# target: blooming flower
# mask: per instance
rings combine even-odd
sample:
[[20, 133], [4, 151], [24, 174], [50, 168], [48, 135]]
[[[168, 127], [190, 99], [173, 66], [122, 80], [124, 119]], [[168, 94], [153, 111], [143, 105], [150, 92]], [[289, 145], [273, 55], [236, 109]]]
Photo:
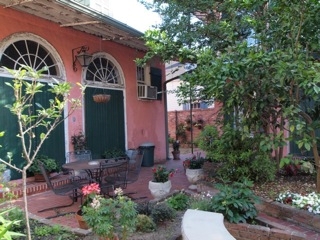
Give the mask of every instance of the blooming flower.
[[152, 168], [153, 176], [153, 182], [161, 182], [163, 183], [168, 181], [169, 179], [169, 178], [173, 177], [175, 172], [177, 172], [177, 170], [172, 169], [168, 171], [165, 166], [160, 165], [159, 166]]
[[314, 193], [316, 192], [308, 193], [310, 194], [304, 196], [304, 195], [288, 192], [284, 193], [280, 193], [276, 201], [280, 202], [280, 203], [292, 205], [292, 206], [300, 209], [304, 209], [312, 213], [316, 214], [320, 214], [320, 194]]

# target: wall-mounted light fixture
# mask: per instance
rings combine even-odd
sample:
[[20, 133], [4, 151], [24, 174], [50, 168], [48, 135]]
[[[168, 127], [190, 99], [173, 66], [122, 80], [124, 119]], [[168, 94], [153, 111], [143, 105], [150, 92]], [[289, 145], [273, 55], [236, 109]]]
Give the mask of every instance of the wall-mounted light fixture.
[[87, 52], [89, 49], [89, 47], [85, 45], [83, 46], [72, 49], [73, 66], [73, 70], [76, 71], [77, 71], [76, 63], [77, 59], [78, 61], [82, 67], [86, 67], [90, 64], [92, 57], [93, 56], [87, 53]]

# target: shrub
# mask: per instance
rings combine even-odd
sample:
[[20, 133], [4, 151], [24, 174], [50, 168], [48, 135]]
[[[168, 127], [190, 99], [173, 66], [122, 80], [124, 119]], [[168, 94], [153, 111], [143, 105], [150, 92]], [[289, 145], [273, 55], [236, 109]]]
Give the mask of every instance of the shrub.
[[150, 216], [153, 220], [156, 223], [163, 222], [167, 220], [173, 220], [176, 214], [175, 210], [171, 207], [165, 202], [159, 202], [152, 207]]
[[251, 181], [246, 180], [243, 182], [235, 182], [230, 185], [217, 184], [216, 187], [220, 192], [216, 194], [214, 198], [211, 199], [211, 203], [210, 207], [212, 212], [218, 212], [223, 214], [227, 221], [234, 223], [246, 222], [249, 220], [253, 220], [257, 215], [257, 211], [254, 204], [258, 200], [250, 189], [253, 185]]
[[258, 136], [249, 137], [242, 135], [240, 131], [227, 126], [222, 129], [222, 133], [219, 137], [217, 128], [210, 126], [206, 126], [204, 131], [200, 136], [199, 143], [202, 149], [206, 151], [207, 155], [212, 161], [221, 163], [215, 174], [224, 181], [242, 181], [243, 178], [247, 178], [252, 181], [256, 181], [260, 182], [273, 180], [276, 172], [276, 166], [274, 161], [269, 157], [269, 153], [261, 150], [259, 144], [261, 140], [261, 136], [257, 135]]
[[143, 214], [138, 214], [137, 217], [136, 227], [136, 231], [145, 232], [151, 232], [155, 230], [156, 229], [156, 225], [152, 219], [148, 216]]
[[176, 194], [167, 199], [167, 204], [174, 209], [179, 211], [181, 210], [185, 210], [187, 209], [189, 205], [189, 201], [190, 197], [186, 194], [184, 192], [180, 192]]
[[207, 193], [203, 193], [199, 194], [195, 194], [190, 197], [189, 206], [190, 209], [195, 209], [205, 211], [210, 211], [211, 199], [212, 198], [211, 194]]
[[136, 206], [136, 210], [138, 214], [144, 215], [148, 215], [150, 214], [149, 207], [149, 203], [147, 202], [137, 202]]

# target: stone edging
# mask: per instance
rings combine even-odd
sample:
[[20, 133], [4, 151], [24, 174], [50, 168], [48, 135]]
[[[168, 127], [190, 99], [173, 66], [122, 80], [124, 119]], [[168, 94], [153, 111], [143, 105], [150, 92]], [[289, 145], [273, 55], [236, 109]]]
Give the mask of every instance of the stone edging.
[[257, 210], [262, 212], [270, 216], [277, 218], [282, 219], [286, 221], [291, 222], [295, 224], [303, 227], [320, 233], [320, 215], [318, 215], [311, 213], [306, 210], [302, 210], [288, 205], [273, 201], [274, 200], [261, 199], [260, 197], [260, 203], [257, 203], [256, 206]]

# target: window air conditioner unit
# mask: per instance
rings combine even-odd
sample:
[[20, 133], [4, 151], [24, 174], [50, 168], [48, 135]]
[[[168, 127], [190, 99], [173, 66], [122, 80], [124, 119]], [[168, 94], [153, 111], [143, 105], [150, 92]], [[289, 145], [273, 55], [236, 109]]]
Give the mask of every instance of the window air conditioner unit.
[[143, 85], [138, 85], [138, 98], [143, 99], [153, 99], [153, 100], [157, 99], [157, 87], [153, 86]]

